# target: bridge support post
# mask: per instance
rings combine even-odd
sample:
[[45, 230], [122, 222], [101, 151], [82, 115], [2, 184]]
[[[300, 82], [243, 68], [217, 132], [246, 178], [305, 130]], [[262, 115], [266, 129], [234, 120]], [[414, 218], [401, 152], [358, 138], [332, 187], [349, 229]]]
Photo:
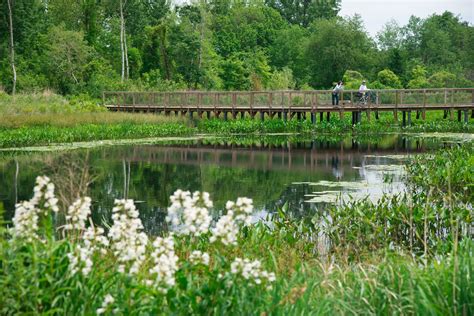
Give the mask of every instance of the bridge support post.
[[379, 120], [379, 112], [377, 111], [375, 111], [375, 119], [378, 120]]
[[469, 115], [468, 116], [468, 111], [466, 108], [464, 111], [464, 122], [467, 123], [468, 123]]
[[311, 123], [314, 124], [315, 124], [316, 120], [315, 113], [311, 112]]
[[457, 112], [457, 116], [458, 122], [461, 122], [461, 110], [458, 110]]
[[300, 121], [301, 121], [301, 112], [297, 112], [297, 120]]
[[472, 110], [471, 113], [471, 118], [474, 118], [474, 110]]
[[324, 118], [323, 119], [324, 113], [322, 112], [320, 112], [320, 122], [323, 122]]
[[352, 113], [352, 121], [351, 119], [352, 123], [353, 127], [356, 123], [356, 112], [354, 111], [350, 113]]
[[224, 111], [224, 121], [227, 121], [228, 119], [228, 112], [226, 111]]
[[277, 114], [278, 119], [281, 119], [282, 118], [282, 114], [283, 113], [279, 112]]
[[241, 112], [241, 119], [244, 119], [245, 117], [245, 112], [243, 112], [245, 111]]
[[327, 111], [327, 115], [326, 119], [327, 117], [327, 122], [331, 121], [330, 120], [330, 114], [332, 113], [328, 112]]
[[283, 114], [283, 120], [286, 122], [288, 118], [288, 114], [287, 111], [284, 111]]
[[265, 114], [262, 110], [260, 113], [260, 117], [261, 121], [264, 121], [264, 114]]
[[207, 114], [207, 119], [211, 119], [211, 112], [209, 111], [207, 111], [206, 116]]
[[192, 121], [193, 117], [193, 111], [189, 111], [189, 117]]
[[402, 111], [402, 126], [405, 127], [406, 125], [406, 111]]
[[416, 119], [418, 120], [420, 118], [420, 114], [421, 114], [419, 110], [417, 110], [416, 113]]
[[410, 125], [411, 127], [411, 111], [408, 111], [408, 123], [407, 121], [409, 127]]

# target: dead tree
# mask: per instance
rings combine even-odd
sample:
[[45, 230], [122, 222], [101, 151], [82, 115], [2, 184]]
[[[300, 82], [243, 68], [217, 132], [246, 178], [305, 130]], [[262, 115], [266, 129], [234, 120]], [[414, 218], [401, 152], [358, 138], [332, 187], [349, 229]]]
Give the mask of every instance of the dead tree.
[[15, 95], [16, 89], [17, 73], [16, 75], [15, 60], [14, 42], [13, 27], [13, 15], [12, 4], [12, 0], [7, 0], [7, 2], [9, 13], [9, 22], [10, 42], [10, 55], [13, 78], [12, 95]]
[[126, 31], [124, 13], [124, 9], [127, 0], [120, 0], [120, 34], [121, 56], [122, 61], [121, 76], [121, 80], [123, 83], [124, 79], [129, 79], [129, 70], [128, 53], [126, 37]]

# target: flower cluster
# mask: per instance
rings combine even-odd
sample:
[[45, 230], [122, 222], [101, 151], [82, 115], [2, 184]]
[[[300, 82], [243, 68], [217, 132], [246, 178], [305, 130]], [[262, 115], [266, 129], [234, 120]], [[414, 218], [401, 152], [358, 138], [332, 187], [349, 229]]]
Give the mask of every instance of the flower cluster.
[[199, 236], [209, 231], [209, 227], [211, 223], [212, 218], [209, 213], [208, 209], [213, 207], [213, 205], [209, 198], [209, 193], [196, 191], [191, 195], [189, 191], [178, 190], [170, 197], [171, 205], [168, 209], [168, 215], [165, 219], [175, 227], [181, 234]]
[[270, 283], [276, 280], [275, 274], [262, 269], [260, 260], [251, 261], [247, 259], [236, 258], [231, 265], [231, 273], [235, 275], [241, 275], [245, 279], [253, 282], [258, 285], [263, 283], [262, 282]]
[[40, 216], [48, 216], [48, 210], [52, 210], [54, 212], [58, 212], [58, 200], [54, 194], [54, 185], [47, 176], [38, 176], [36, 179], [36, 184], [34, 188], [34, 194], [30, 201], [26, 201], [16, 204], [15, 214], [13, 220], [14, 226], [12, 230], [13, 237], [24, 238], [29, 241], [40, 238], [37, 234], [39, 224]]
[[13, 220], [14, 228], [13, 226], [12, 232], [13, 236], [17, 238], [24, 238], [30, 242], [38, 238], [37, 232], [38, 230], [38, 219], [39, 217], [37, 211], [32, 203], [28, 201], [25, 201], [20, 203], [16, 204], [15, 214]]
[[105, 297], [103, 302], [101, 308], [97, 309], [97, 314], [103, 314], [110, 310], [111, 305], [115, 302], [115, 300], [112, 295], [108, 294]]
[[145, 258], [146, 246], [148, 242], [148, 237], [143, 231], [143, 226], [141, 220], [138, 218], [139, 214], [132, 200], [123, 200], [115, 200], [115, 205], [112, 216], [113, 224], [109, 231], [108, 235], [110, 239], [112, 249], [119, 263], [118, 270], [119, 272], [124, 273], [127, 265], [129, 267], [128, 274], [136, 274]]
[[202, 264], [208, 266], [209, 264], [210, 258], [208, 253], [204, 252], [204, 253], [200, 251], [196, 250], [191, 253], [189, 257], [189, 260], [192, 265], [197, 265]]
[[238, 235], [240, 225], [249, 225], [252, 219], [253, 205], [252, 199], [244, 198], [238, 198], [236, 202], [228, 201], [226, 204], [227, 214], [220, 218], [213, 229], [211, 229], [212, 233], [210, 240], [212, 242], [219, 240], [225, 245], [237, 245], [237, 233]]
[[59, 200], [55, 197], [54, 192], [55, 187], [54, 185], [47, 176], [38, 176], [36, 179], [36, 185], [34, 188], [34, 195], [30, 202], [37, 207], [41, 208], [46, 214], [48, 209], [54, 212], [58, 212], [59, 209], [57, 204]]
[[237, 245], [237, 237], [239, 230], [238, 224], [234, 221], [232, 214], [228, 214], [219, 218], [214, 228], [211, 229], [212, 235], [210, 238], [210, 242], [214, 242], [219, 240], [225, 245]]
[[86, 277], [90, 272], [92, 268], [93, 264], [92, 257], [95, 251], [99, 251], [103, 254], [107, 253], [105, 247], [109, 246], [109, 241], [104, 235], [104, 229], [100, 227], [95, 228], [94, 226], [89, 226], [85, 231], [83, 237], [83, 245], [77, 244], [73, 252], [67, 254], [70, 263], [69, 268], [73, 275], [80, 271]]
[[250, 225], [251, 223], [252, 217], [251, 215], [253, 211], [253, 200], [248, 198], [243, 197], [239, 197], [236, 202], [228, 201], [226, 204], [227, 214], [233, 216], [234, 220], [239, 224]]
[[91, 201], [90, 197], [85, 197], [77, 200], [69, 207], [66, 215], [66, 219], [67, 223], [65, 226], [65, 230], [74, 230], [72, 229], [81, 230], [85, 230], [85, 223], [87, 219], [91, 213]]
[[166, 292], [168, 288], [175, 285], [175, 273], [178, 269], [178, 258], [175, 254], [174, 249], [174, 241], [172, 236], [165, 238], [157, 237], [153, 243], [154, 250], [151, 256], [155, 265], [150, 269], [150, 273], [157, 276], [154, 281], [149, 280], [147, 283], [156, 285], [161, 292]]

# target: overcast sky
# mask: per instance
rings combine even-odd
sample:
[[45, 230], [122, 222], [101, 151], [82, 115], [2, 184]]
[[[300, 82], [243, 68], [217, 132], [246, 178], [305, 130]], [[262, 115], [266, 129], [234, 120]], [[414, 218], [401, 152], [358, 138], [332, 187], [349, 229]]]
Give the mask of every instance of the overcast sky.
[[474, 0], [342, 0], [342, 6], [339, 15], [344, 16], [349, 15], [351, 16], [357, 13], [361, 15], [364, 21], [365, 26], [368, 32], [373, 36], [382, 29], [383, 25], [388, 21], [392, 19], [396, 21], [401, 25], [405, 25], [408, 21], [410, 16], [413, 15], [424, 18], [434, 13], [440, 14], [445, 11], [450, 11], [457, 15], [460, 15], [464, 21], [468, 21], [471, 25], [474, 24]]

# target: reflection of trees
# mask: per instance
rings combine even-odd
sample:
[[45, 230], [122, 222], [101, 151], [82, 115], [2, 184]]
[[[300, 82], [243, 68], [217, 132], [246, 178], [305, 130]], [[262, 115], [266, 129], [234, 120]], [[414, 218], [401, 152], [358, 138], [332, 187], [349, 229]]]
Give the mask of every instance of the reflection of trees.
[[[319, 140], [289, 144], [286, 138], [279, 138], [276, 142], [259, 141], [247, 147], [244, 140], [225, 142], [220, 146], [214, 142], [175, 144], [171, 147], [147, 146], [119, 146], [55, 153], [31, 153], [5, 157], [0, 155], [0, 200], [4, 202], [7, 218], [12, 218], [15, 202], [31, 198], [35, 177], [41, 173], [50, 176], [55, 184], [62, 204], [67, 206], [79, 196], [88, 195], [92, 198], [93, 218], [96, 222], [109, 221], [114, 200], [126, 197], [135, 200], [146, 229], [151, 232], [159, 232], [169, 201], [169, 196], [178, 188], [192, 191], [199, 190], [209, 192], [218, 210], [223, 210], [226, 200], [234, 200], [241, 195], [253, 198], [257, 210], [274, 211], [288, 201], [290, 210], [294, 211], [294, 216], [304, 216], [316, 213], [321, 206], [304, 202], [304, 195], [313, 193], [317, 188], [307, 185], [292, 185], [293, 182], [317, 182], [321, 180], [336, 180], [334, 170], [343, 172], [344, 178], [350, 181], [359, 178], [358, 171], [351, 166], [361, 164], [361, 158], [366, 153], [386, 150], [385, 154], [404, 148], [402, 138], [391, 135], [387, 139], [376, 144], [357, 143], [357, 150], [352, 150], [351, 138], [341, 143], [324, 140]], [[219, 159], [213, 160], [213, 148], [220, 154]], [[167, 152], [168, 162], [161, 161], [163, 152]], [[314, 153], [312, 169], [308, 167], [312, 152]], [[205, 159], [205, 164], [198, 161], [197, 156]]]
[[90, 154], [89, 150], [88, 151], [68, 153], [45, 160], [44, 174], [48, 175], [55, 185], [55, 191], [62, 209], [65, 209], [80, 197], [89, 195], [89, 187], [96, 177], [97, 177], [92, 170]]

